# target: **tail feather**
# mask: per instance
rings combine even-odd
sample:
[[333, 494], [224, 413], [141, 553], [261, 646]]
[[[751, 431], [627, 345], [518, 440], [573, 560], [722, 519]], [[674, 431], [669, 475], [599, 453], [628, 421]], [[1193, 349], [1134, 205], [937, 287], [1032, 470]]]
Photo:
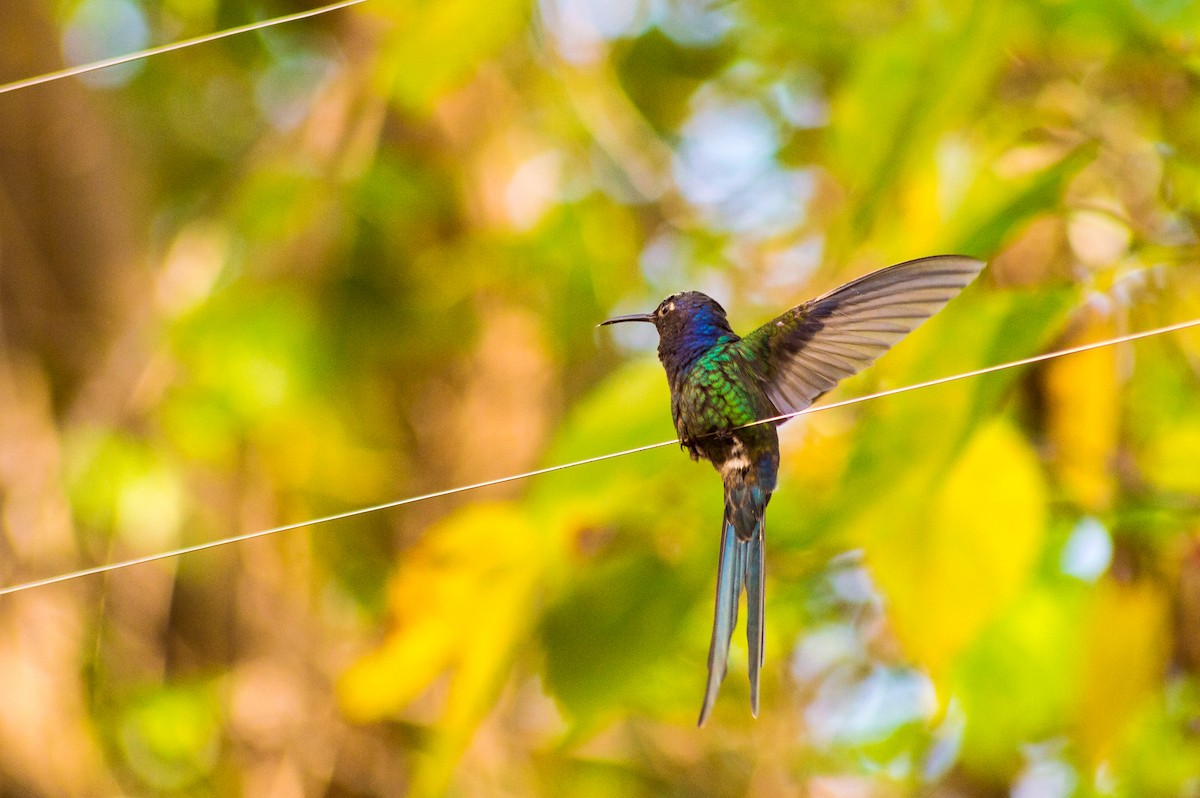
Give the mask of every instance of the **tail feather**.
[[763, 607], [764, 585], [763, 516], [769, 495], [757, 487], [741, 484], [726, 487], [726, 503], [719, 564], [713, 630], [708, 660], [708, 680], [698, 723], [703, 726], [713, 707], [720, 687], [726, 675], [729, 646], [737, 620], [739, 599], [744, 586], [747, 591], [747, 637], [749, 645], [749, 667], [752, 713], [757, 716], [759, 701], [759, 676], [763, 658]]
[[738, 541], [732, 524], [726, 523], [723, 528], [718, 573], [714, 622], [708, 660], [708, 677], [704, 699], [698, 722], [702, 727], [715, 703], [719, 688], [726, 675], [728, 651], [736, 621], [742, 580]]
[[764, 524], [761, 514], [757, 523], [755, 536], [744, 544], [747, 551], [745, 558], [745, 583], [747, 595], [747, 624], [746, 628], [749, 657], [749, 673], [751, 710], [754, 717], [758, 717], [760, 672], [764, 659], [764, 601], [765, 597], [764, 580]]

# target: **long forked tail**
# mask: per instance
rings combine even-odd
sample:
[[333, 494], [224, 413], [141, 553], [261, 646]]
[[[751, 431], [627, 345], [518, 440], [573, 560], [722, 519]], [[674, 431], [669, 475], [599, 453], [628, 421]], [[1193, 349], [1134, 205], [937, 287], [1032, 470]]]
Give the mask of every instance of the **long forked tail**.
[[744, 587], [747, 593], [747, 632], [751, 707], [753, 716], [757, 717], [759, 705], [759, 678], [764, 649], [763, 625], [764, 605], [764, 510], [770, 495], [754, 485], [727, 485], [716, 596], [715, 616], [708, 660], [708, 677], [705, 695], [698, 722], [702, 726], [712, 710], [721, 684], [726, 675], [729, 646], [737, 619], [740, 595]]

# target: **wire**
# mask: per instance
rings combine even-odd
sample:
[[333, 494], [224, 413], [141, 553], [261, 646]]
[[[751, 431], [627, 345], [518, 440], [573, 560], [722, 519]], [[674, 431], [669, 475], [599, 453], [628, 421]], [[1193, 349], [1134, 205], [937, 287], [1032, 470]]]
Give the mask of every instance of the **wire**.
[[319, 15], [361, 3], [366, 0], [343, 0], [335, 3], [317, 8], [232, 28], [128, 54], [67, 68], [53, 72], [0, 85], [1, 94], [91, 72], [212, 41], [262, 29]]
[[[677, 438], [489, 480], [446, 489], [300, 522], [279, 526], [66, 573], [0, 588], [1, 596], [148, 563], [198, 552], [279, 533], [367, 514], [383, 510], [530, 478], [576, 467], [635, 454], [680, 443]], [[1150, 330], [1125, 335], [949, 376], [818, 406], [753, 422], [735, 429], [782, 421], [799, 416], [846, 406], [1084, 352], [1199, 326], [1200, 318]]]
[[32, 588], [54, 584], [85, 576], [101, 574], [131, 566], [162, 560], [287, 531], [367, 514], [378, 511], [538, 476], [578, 466], [620, 457], [670, 445], [678, 441], [671, 440], [539, 469], [406, 498], [309, 520], [251, 532], [108, 564], [79, 570], [11, 586], [0, 588], [0, 596]]

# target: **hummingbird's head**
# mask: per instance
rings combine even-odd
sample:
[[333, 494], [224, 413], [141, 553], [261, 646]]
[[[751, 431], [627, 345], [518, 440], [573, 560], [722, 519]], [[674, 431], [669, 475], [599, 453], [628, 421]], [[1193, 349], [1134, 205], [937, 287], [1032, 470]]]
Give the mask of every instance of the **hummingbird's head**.
[[655, 325], [661, 337], [685, 337], [690, 333], [705, 328], [716, 328], [731, 332], [726, 317], [726, 312], [720, 304], [705, 294], [695, 291], [688, 291], [673, 294], [664, 299], [652, 313], [623, 315], [603, 321], [599, 326], [625, 322], [649, 322]]
[[727, 320], [726, 313], [720, 304], [701, 292], [690, 291], [673, 294], [662, 301], [653, 313], [618, 316], [602, 322], [600, 326], [625, 322], [649, 322], [655, 325], [660, 337], [658, 350], [660, 358], [669, 371], [687, 366], [712, 346], [736, 338]]

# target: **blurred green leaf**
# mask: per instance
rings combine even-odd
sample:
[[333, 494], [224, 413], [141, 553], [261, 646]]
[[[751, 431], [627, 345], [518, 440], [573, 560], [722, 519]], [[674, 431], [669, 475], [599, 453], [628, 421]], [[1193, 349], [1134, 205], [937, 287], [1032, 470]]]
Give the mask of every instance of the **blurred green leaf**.
[[1096, 157], [1096, 147], [1087, 145], [1074, 148], [1059, 158], [1052, 147], [1031, 148], [1027, 158], [1034, 163], [1052, 157], [1051, 163], [1044, 167], [1031, 167], [1031, 172], [1015, 177], [1000, 177], [990, 170], [979, 176], [964, 199], [960, 217], [950, 227], [952, 232], [947, 238], [953, 251], [975, 254], [992, 253], [1008, 242], [1024, 223], [1041, 214], [1059, 210], [1064, 190], [1069, 180]]
[[180, 475], [170, 460], [145, 441], [117, 431], [91, 430], [76, 436], [68, 453], [68, 477], [72, 507], [80, 520], [94, 529], [112, 529], [120, 539], [138, 551], [148, 551], [176, 546], [187, 502]]
[[221, 744], [220, 736], [221, 720], [217, 693], [213, 686], [200, 684], [165, 687], [136, 699], [123, 710], [119, 729], [120, 743], [128, 765], [145, 785], [155, 791], [176, 791], [191, 787], [211, 774], [218, 760]]
[[[914, 170], [929, 169], [941, 133], [964, 123], [988, 91], [1002, 65], [1008, 27], [1015, 17], [989, 2], [968, 2], [942, 11], [955, 23], [929, 27], [914, 20], [897, 26], [873, 41], [833, 99], [831, 122], [831, 148], [836, 166], [842, 172], [856, 199], [850, 235], [863, 235], [888, 202], [894, 200], [896, 187]], [[961, 251], [974, 254], [992, 250], [969, 248]]]
[[480, 62], [488, 58], [519, 32], [529, 13], [529, 4], [515, 0], [503, 0], [483, 6], [469, 0], [449, 0], [432, 4], [406, 0], [376, 12], [386, 16], [395, 28], [386, 57], [390, 89], [401, 103], [417, 111], [427, 112], [434, 101], [470, 76]]
[[971, 771], [983, 774], [1013, 774], [1019, 765], [1021, 741], [1047, 739], [1060, 732], [1063, 719], [1070, 712], [1079, 690], [1073, 675], [1080, 662], [1080, 645], [1086, 598], [1078, 589], [1060, 582], [1054, 585], [1037, 585], [1009, 607], [964, 652], [954, 670], [954, 693], [967, 719], [961, 748], [963, 764]]
[[695, 600], [700, 587], [676, 566], [650, 556], [632, 555], [600, 563], [585, 573], [562, 601], [548, 610], [544, 618], [542, 634], [546, 651], [546, 685], [570, 714], [584, 723], [623, 701], [621, 696], [630, 694], [631, 684], [646, 678], [664, 656], [675, 659], [674, 651], [689, 607]]

